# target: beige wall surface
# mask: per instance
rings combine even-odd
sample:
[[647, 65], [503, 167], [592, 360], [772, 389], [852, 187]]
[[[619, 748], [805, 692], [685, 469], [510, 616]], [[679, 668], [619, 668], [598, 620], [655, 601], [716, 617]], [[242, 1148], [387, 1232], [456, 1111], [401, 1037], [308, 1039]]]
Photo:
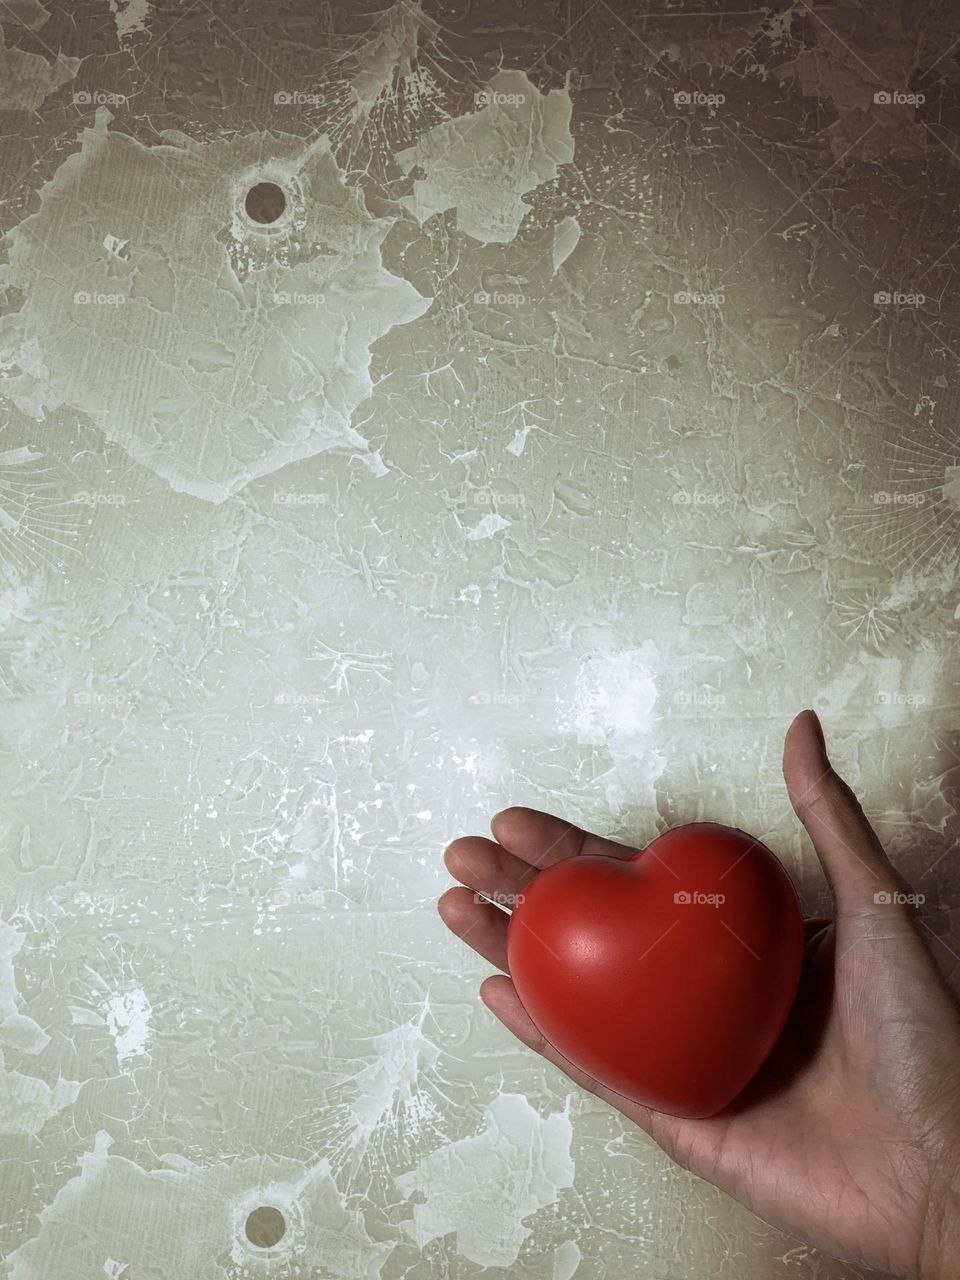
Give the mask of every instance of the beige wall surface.
[[709, 818], [751, 830], [783, 856], [811, 913], [828, 905], [818, 865], [790, 810], [779, 770], [784, 728], [803, 706], [820, 710], [836, 760], [924, 901], [920, 919], [949, 978], [960, 950], [956, 900], [960, 315], [956, 303], [960, 72], [947, 3], [526, 3], [185, 0], [8, 0], [0, 5], [0, 747], [0, 1273], [11, 1280], [212, 1280], [252, 1277], [418, 1280], [504, 1274], [536, 1280], [835, 1280], [867, 1274], [789, 1239], [669, 1162], [646, 1137], [511, 1039], [476, 998], [486, 965], [447, 934], [436, 914], [444, 845], [510, 803], [532, 804], [631, 843], [678, 822]]

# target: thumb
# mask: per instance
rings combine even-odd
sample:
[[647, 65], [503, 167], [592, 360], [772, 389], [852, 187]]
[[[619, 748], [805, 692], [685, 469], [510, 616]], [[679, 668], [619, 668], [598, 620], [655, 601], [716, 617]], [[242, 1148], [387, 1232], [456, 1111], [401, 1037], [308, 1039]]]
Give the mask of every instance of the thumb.
[[794, 719], [786, 735], [783, 758], [783, 772], [792, 806], [812, 840], [832, 892], [838, 918], [883, 915], [889, 920], [891, 909], [903, 908], [897, 897], [908, 893], [908, 887], [889, 861], [855, 794], [833, 769], [827, 755], [822, 728], [814, 710], [804, 710]]

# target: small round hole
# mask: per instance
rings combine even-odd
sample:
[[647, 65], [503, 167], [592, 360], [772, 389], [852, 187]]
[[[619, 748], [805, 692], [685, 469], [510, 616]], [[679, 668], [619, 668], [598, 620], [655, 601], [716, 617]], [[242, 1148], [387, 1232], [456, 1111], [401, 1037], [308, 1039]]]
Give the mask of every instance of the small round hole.
[[245, 210], [250, 219], [260, 224], [269, 224], [278, 220], [286, 208], [286, 198], [282, 189], [274, 182], [261, 182], [254, 185], [247, 193], [245, 201]]
[[259, 1248], [271, 1248], [281, 1240], [286, 1231], [286, 1222], [281, 1212], [273, 1206], [263, 1205], [255, 1209], [248, 1215], [245, 1225], [245, 1234], [252, 1245]]

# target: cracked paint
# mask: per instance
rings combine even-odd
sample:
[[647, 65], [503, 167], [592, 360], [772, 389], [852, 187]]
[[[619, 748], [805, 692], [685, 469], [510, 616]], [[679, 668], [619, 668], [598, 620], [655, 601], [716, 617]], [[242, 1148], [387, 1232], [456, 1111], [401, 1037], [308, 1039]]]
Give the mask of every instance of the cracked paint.
[[[41, 193], [40, 209], [9, 234], [9, 265], [0, 272], [0, 284], [23, 291], [24, 307], [0, 319], [0, 346], [8, 371], [4, 389], [14, 403], [38, 420], [62, 406], [85, 412], [136, 460], [157, 471], [174, 489], [219, 503], [260, 475], [332, 447], [366, 447], [350, 418], [370, 389], [370, 345], [386, 332], [421, 315], [430, 301], [382, 266], [380, 246], [392, 222], [368, 216], [359, 193], [345, 186], [324, 137], [305, 148], [297, 138], [268, 140], [264, 135], [198, 145], [184, 139], [146, 148], [112, 129], [106, 108]], [[282, 227], [264, 232], [244, 224], [240, 208], [243, 191], [261, 178], [289, 185], [291, 207]], [[22, 354], [38, 344], [45, 350], [43, 370], [31, 371]], [[110, 219], [109, 248], [93, 230], [100, 215]], [[136, 380], [118, 376], [131, 359], [137, 368]], [[106, 191], [110, 202], [97, 212]]]
[[[105, 1269], [121, 1276], [151, 1270], [160, 1251], [176, 1274], [207, 1280], [226, 1275], [235, 1279], [263, 1274], [263, 1260], [269, 1260], [269, 1272], [293, 1279], [304, 1259], [322, 1258], [325, 1271], [338, 1280], [376, 1280], [391, 1246], [369, 1238], [358, 1215], [344, 1206], [323, 1161], [308, 1169], [289, 1160], [256, 1158], [204, 1166], [174, 1156], [149, 1171], [110, 1150], [114, 1140], [103, 1130], [80, 1160], [80, 1173], [66, 1181], [42, 1216], [38, 1235], [6, 1260], [9, 1280], [99, 1280]], [[287, 1227], [276, 1249], [253, 1249], [243, 1227], [247, 1218], [261, 1203], [278, 1208]], [[97, 1247], [89, 1247], [89, 1230], [96, 1230]]]
[[926, 897], [923, 920], [948, 960], [960, 947], [951, 876], [957, 837], [960, 473], [953, 189], [960, 131], [951, 13], [936, 5], [912, 26], [894, 5], [661, 6], [453, 5], [424, 0], [337, 5], [8, 0], [0, 9], [0, 734], [3, 919], [0, 929], [0, 1275], [6, 1280], [472, 1279], [499, 1267], [518, 1279], [849, 1280], [851, 1268], [797, 1244], [670, 1165], [637, 1130], [513, 1040], [476, 996], [490, 965], [447, 935], [436, 915], [443, 846], [509, 804], [530, 804], [636, 846], [673, 823], [713, 819], [753, 831], [784, 857], [812, 914], [823, 914], [826, 892], [782, 787], [782, 731], [803, 705], [821, 709], [836, 759], [904, 873]]
[[573, 162], [574, 144], [570, 132], [571, 102], [567, 88], [541, 93], [521, 70], [504, 70], [478, 92], [475, 112], [437, 125], [412, 148], [398, 153], [397, 159], [405, 173], [420, 167], [427, 176], [414, 182], [414, 195], [404, 201], [421, 223], [442, 211], [455, 209], [458, 229], [482, 243], [507, 243], [515, 237], [530, 206], [521, 198], [543, 183], [556, 178], [559, 166]]
[[[560, 1190], [573, 1184], [574, 1165], [570, 1155], [572, 1128], [568, 1108], [543, 1119], [523, 1096], [503, 1093], [486, 1110], [484, 1130], [477, 1136], [452, 1143], [423, 1159], [415, 1170], [397, 1177], [397, 1186], [406, 1197], [422, 1192], [425, 1202], [414, 1206], [412, 1223], [404, 1226], [421, 1246], [439, 1236], [456, 1231], [457, 1250], [481, 1266], [509, 1266], [516, 1261], [524, 1241], [530, 1233], [523, 1220], [557, 1199]], [[482, 1182], [478, 1183], [477, 1169], [484, 1170]]]
[[[48, 1120], [75, 1102], [82, 1087], [82, 1082], [57, 1078], [52, 1085], [42, 1078], [8, 1068], [0, 1050], [0, 1137], [18, 1135], [32, 1137], [39, 1134]], [[20, 998], [17, 991], [14, 961], [24, 942], [24, 934], [0, 920], [0, 1041], [18, 1054], [39, 1058], [50, 1043], [50, 1037], [35, 1020], [19, 1010]]]

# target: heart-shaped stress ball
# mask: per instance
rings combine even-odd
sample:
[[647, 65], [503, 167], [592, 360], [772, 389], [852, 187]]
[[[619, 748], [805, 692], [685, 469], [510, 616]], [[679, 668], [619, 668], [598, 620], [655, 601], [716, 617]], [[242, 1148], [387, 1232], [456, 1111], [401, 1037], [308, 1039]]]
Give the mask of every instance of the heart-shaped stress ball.
[[671, 828], [630, 858], [588, 855], [562, 860], [536, 875], [512, 914], [508, 929], [508, 966], [521, 1002], [540, 1033], [566, 1059], [618, 1093], [661, 1112], [690, 1117], [712, 1116], [733, 1100], [761, 1067], [782, 1031], [796, 993], [804, 950], [803, 921], [791, 881], [771, 850], [743, 832], [710, 822]]

